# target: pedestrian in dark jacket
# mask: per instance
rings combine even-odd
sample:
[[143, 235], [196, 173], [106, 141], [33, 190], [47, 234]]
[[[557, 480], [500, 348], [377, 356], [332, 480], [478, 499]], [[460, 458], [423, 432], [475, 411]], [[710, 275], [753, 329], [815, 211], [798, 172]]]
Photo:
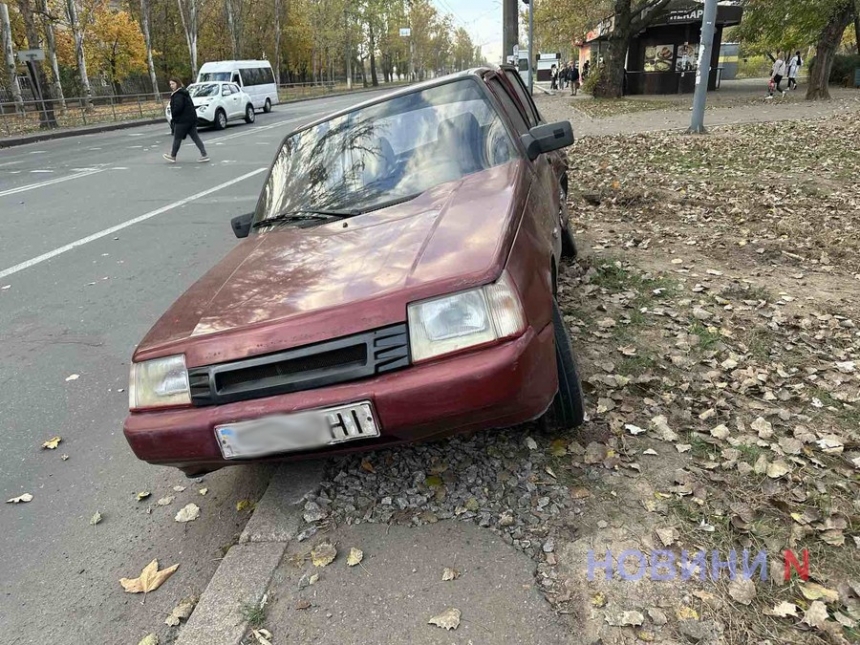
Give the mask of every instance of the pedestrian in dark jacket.
[[578, 67], [578, 63], [576, 63], [570, 67], [569, 74], [571, 93], [572, 96], [576, 96], [579, 87], [580, 81], [580, 72]]
[[169, 81], [172, 93], [170, 100], [171, 117], [174, 128], [174, 138], [171, 153], [162, 155], [169, 163], [174, 163], [182, 141], [189, 135], [201, 153], [200, 162], [208, 162], [209, 158], [206, 152], [205, 147], [197, 132], [197, 115], [196, 108], [189, 93], [179, 80], [174, 78]]

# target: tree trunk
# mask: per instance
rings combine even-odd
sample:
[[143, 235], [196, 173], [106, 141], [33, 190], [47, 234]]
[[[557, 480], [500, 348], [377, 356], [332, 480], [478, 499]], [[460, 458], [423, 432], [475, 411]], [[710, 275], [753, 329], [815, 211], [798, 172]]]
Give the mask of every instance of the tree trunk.
[[153, 58], [152, 51], [152, 47], [150, 31], [149, 9], [148, 0], [140, 0], [141, 8], [141, 24], [145, 42], [148, 68], [154, 98], [157, 102], [161, 100]]
[[84, 101], [84, 105], [87, 111], [92, 110], [92, 91], [88, 76], [86, 63], [83, 46], [83, 35], [78, 18], [76, 0], [67, 0], [67, 9], [69, 21], [72, 30], [75, 43], [75, 50], [79, 74]]
[[232, 0], [224, 0], [226, 12], [227, 22], [231, 45], [232, 55], [233, 60], [239, 60], [238, 49], [238, 37], [234, 12], [232, 4]]
[[3, 46], [8, 77], [8, 81], [13, 97], [18, 112], [23, 114], [25, 108], [20, 86], [18, 81], [17, 68], [13, 47], [11, 25], [7, 5], [0, 2], [0, 27], [2, 27]]
[[198, 71], [197, 60], [197, 47], [198, 25], [197, 0], [188, 0], [189, 6], [188, 18], [186, 18], [182, 0], [177, 0], [181, 21], [185, 35], [189, 52], [191, 71], [191, 81], [195, 83]]
[[819, 36], [814, 62], [810, 71], [806, 100], [830, 100], [829, 79], [835, 53], [845, 31], [854, 18], [855, 13], [854, 0], [845, 0], [833, 13]]
[[[57, 127], [50, 85], [39, 60], [29, 64], [32, 74], [35, 78], [37, 85], [34, 89], [35, 94], [41, 93], [41, 100], [39, 106], [40, 129], [51, 129]], [[24, 23], [28, 44], [31, 49], [39, 49], [41, 44], [38, 30], [35, 23], [29, 0], [19, 0], [19, 7]]]
[[67, 107], [60, 79], [59, 67], [56, 52], [55, 36], [53, 26], [53, 17], [49, 14], [46, 0], [37, 0], [38, 11], [41, 15], [46, 41], [48, 59], [51, 65], [53, 76], [53, 81], [51, 85], [54, 96], [59, 99], [63, 110]]
[[281, 85], [281, 79], [280, 73], [281, 63], [281, 56], [280, 52], [281, 40], [281, 0], [275, 0], [274, 8], [275, 12], [274, 20], [275, 38], [275, 48], [274, 55], [275, 61], [274, 72], [276, 85]]
[[372, 86], [377, 87], [379, 84], [376, 66], [376, 57], [375, 53], [376, 45], [374, 32], [372, 23], [367, 26], [369, 26], [369, 45], [370, 49], [369, 54], [370, 60], [371, 82]]

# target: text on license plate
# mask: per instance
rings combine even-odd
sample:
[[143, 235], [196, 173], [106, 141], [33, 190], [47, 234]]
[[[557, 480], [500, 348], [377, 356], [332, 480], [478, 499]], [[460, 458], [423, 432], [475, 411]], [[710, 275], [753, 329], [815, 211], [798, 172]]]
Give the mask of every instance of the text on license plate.
[[378, 437], [379, 431], [372, 405], [368, 400], [351, 404], [298, 413], [273, 416], [216, 427], [215, 432], [223, 457], [229, 459], [256, 457], [328, 446], [354, 440]]

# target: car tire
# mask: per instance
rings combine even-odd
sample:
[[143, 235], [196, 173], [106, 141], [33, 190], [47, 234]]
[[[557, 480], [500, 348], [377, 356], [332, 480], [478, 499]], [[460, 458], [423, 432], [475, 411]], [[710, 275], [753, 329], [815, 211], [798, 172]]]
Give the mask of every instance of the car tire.
[[269, 98], [267, 98], [264, 105], [263, 111], [266, 113], [270, 113], [272, 110], [272, 104]]
[[569, 334], [557, 302], [553, 298], [553, 324], [555, 343], [556, 364], [559, 384], [558, 390], [550, 408], [541, 419], [541, 424], [545, 429], [564, 430], [579, 427], [584, 423], [585, 415], [585, 407], [579, 371]]
[[560, 218], [562, 223], [561, 228], [562, 258], [571, 259], [577, 259], [578, 251], [573, 235], [570, 228], [569, 214], [567, 204], [567, 193], [564, 188], [560, 188], [559, 192], [560, 196]]
[[245, 111], [245, 115], [244, 120], [249, 124], [254, 123], [255, 119], [255, 112], [252, 104], [249, 103], [246, 107]]
[[214, 122], [214, 126], [216, 130], [222, 130], [226, 128], [227, 124], [227, 118], [226, 114], [223, 109], [218, 109], [216, 112]]

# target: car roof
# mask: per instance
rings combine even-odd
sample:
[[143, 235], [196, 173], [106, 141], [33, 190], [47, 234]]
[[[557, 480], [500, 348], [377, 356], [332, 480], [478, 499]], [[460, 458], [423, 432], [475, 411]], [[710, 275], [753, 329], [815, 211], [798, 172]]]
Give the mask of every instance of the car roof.
[[221, 70], [228, 71], [238, 67], [247, 66], [263, 67], [272, 65], [266, 60], [237, 60], [233, 61], [214, 61], [205, 63], [201, 66], [200, 71]]
[[477, 67], [421, 82], [410, 85], [390, 92], [378, 97], [361, 102], [340, 110], [333, 112], [301, 126], [290, 133], [303, 131], [330, 120], [358, 110], [416, 92], [469, 78], [473, 78], [480, 81], [486, 72], [501, 71], [502, 67], [494, 65]]

